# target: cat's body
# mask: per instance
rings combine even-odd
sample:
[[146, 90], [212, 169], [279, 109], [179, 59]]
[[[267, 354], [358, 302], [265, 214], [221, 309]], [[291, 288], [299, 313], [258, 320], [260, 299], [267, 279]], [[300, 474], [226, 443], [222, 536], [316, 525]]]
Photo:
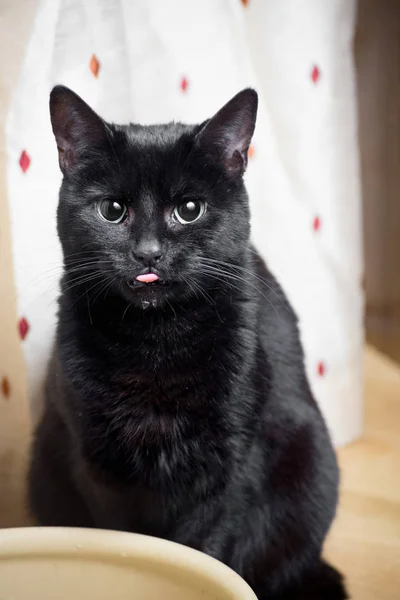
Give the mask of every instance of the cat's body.
[[[156, 216], [156, 207], [175, 172], [151, 170], [151, 161], [159, 162], [159, 148], [170, 155], [177, 151], [176, 164], [188, 185], [198, 190], [202, 180], [198, 157], [194, 166], [187, 166], [194, 149], [190, 145], [203, 129], [173, 126], [155, 128], [147, 139], [146, 157], [136, 161], [147, 210], [135, 209], [135, 224], [142, 234], [131, 243], [143, 253], [143, 237], [159, 240], [161, 227], [170, 227], [167, 247], [155, 249], [158, 257], [173, 253], [171, 235], [182, 236], [192, 228], [179, 257], [176, 253], [165, 268], [169, 287], [125, 286], [120, 279], [92, 298], [89, 279], [76, 281], [76, 266], [67, 266], [62, 285], [57, 336], [49, 371], [45, 413], [37, 432], [30, 477], [30, 498], [34, 513], [42, 524], [98, 527], [127, 530], [162, 537], [197, 548], [228, 564], [249, 581], [261, 600], [339, 599], [346, 598], [339, 574], [321, 562], [321, 547], [336, 511], [338, 472], [329, 436], [306, 380], [296, 318], [282, 291], [248, 242], [248, 212], [241, 177], [244, 165], [233, 151], [232, 174], [208, 166], [210, 179], [204, 223], [196, 231], [194, 222], [179, 229]], [[71, 167], [70, 148], [61, 145], [72, 136], [59, 134], [52, 117], [65, 178], [60, 198], [59, 230], [65, 256], [89, 252], [88, 271], [99, 269], [98, 231], [95, 244], [83, 232], [88, 221], [81, 215], [79, 224], [72, 227], [71, 207], [77, 207], [77, 188], [104, 180], [94, 170], [91, 179]], [[212, 223], [212, 211], [227, 193], [231, 200], [230, 221]], [[120, 129], [114, 129], [112, 152], [118, 163], [122, 160]], [[120, 249], [129, 232], [115, 229]], [[164, 259], [158, 258], [149, 271], [154, 274]], [[195, 259], [200, 279], [194, 279], [194, 264]], [[158, 222], [157, 235], [150, 224]], [[173, 271], [172, 260], [180, 267]]]

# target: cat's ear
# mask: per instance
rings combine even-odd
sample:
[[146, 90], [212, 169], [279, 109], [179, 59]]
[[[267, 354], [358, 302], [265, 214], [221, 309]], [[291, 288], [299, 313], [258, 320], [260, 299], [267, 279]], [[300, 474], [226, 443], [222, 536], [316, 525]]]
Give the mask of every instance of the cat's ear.
[[258, 97], [255, 90], [248, 88], [240, 92], [235, 96], [208, 121], [196, 136], [196, 143], [209, 154], [215, 157], [225, 168], [229, 174], [242, 176], [247, 166], [248, 151], [255, 127], [258, 103]]
[[80, 157], [87, 155], [88, 151], [99, 145], [106, 135], [104, 122], [80, 97], [67, 87], [58, 85], [50, 93], [50, 111], [52, 127], [58, 148], [60, 169], [64, 174], [76, 165]]

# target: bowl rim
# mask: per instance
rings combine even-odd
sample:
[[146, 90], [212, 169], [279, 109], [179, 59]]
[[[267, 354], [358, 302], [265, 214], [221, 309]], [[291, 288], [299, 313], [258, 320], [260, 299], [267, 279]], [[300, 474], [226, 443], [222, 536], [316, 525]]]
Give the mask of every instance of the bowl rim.
[[96, 529], [57, 527], [26, 527], [0, 530], [0, 561], [33, 557], [49, 557], [90, 559], [121, 564], [129, 567], [129, 562], [156, 563], [160, 568], [182, 570], [206, 580], [220, 590], [232, 595], [232, 600], [258, 600], [247, 583], [231, 568], [210, 556], [192, 548], [167, 540], [134, 533]]

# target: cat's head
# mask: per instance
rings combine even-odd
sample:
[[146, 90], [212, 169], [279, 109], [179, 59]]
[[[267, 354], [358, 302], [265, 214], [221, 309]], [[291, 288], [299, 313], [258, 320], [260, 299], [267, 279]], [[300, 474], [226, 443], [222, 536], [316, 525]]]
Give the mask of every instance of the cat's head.
[[59, 154], [59, 162], [63, 175], [58, 212], [58, 228], [67, 272], [75, 274], [77, 283], [86, 279], [86, 287], [99, 290], [102, 281], [127, 300], [144, 307], [163, 305], [165, 301], [178, 300], [203, 293], [218, 285], [218, 270], [224, 269], [223, 263], [239, 263], [247, 250], [249, 241], [249, 206], [243, 180], [248, 150], [254, 130], [257, 110], [257, 94], [252, 88], [241, 91], [209, 120], [199, 125], [170, 124], [149, 126], [130, 125], [120, 126], [106, 123], [80, 98], [68, 88], [58, 86], [53, 89], [50, 99], [51, 120]]

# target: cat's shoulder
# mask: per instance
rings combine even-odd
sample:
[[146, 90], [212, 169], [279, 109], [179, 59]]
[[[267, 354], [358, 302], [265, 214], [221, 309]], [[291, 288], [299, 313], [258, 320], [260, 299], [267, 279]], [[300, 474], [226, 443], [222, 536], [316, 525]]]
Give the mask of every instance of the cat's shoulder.
[[303, 352], [300, 339], [297, 315], [283, 289], [258, 252], [252, 249], [252, 266], [255, 284], [259, 292], [258, 315], [258, 330], [263, 347], [270, 354], [295, 354], [302, 362], [303, 358]]

